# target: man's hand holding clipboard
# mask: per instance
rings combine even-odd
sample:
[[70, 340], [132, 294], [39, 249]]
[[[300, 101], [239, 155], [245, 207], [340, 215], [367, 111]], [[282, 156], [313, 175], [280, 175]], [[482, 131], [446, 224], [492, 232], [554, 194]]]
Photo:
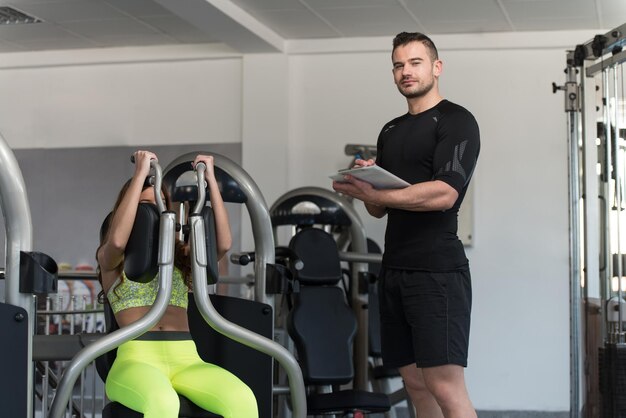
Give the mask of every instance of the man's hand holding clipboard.
[[411, 185], [409, 183], [380, 167], [376, 165], [373, 160], [362, 160], [356, 159], [357, 166], [351, 168], [341, 170], [328, 177], [339, 183], [349, 183], [351, 177], [370, 184], [374, 189], [397, 189], [406, 187]]

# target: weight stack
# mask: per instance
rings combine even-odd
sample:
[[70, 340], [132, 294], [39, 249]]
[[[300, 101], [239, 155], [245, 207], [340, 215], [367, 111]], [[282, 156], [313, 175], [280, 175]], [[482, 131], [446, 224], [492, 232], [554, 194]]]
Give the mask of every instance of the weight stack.
[[601, 397], [602, 418], [626, 418], [626, 344], [606, 343], [604, 347], [599, 348], [599, 386]]

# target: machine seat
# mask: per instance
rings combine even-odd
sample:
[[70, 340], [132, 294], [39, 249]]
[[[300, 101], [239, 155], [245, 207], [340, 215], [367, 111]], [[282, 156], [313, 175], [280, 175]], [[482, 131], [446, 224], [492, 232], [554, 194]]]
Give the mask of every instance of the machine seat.
[[[357, 322], [354, 314], [348, 305], [343, 291], [337, 284], [341, 278], [341, 269], [337, 246], [333, 237], [325, 231], [315, 228], [308, 228], [302, 230], [292, 238], [289, 247], [304, 263], [304, 269], [292, 271], [294, 279], [299, 282], [299, 291], [293, 294], [293, 306], [287, 318], [287, 329], [294, 342], [306, 384], [310, 386], [330, 386], [334, 387], [351, 383], [354, 377], [353, 354], [353, 342], [357, 327]], [[307, 410], [310, 415], [368, 413], [386, 412], [391, 408], [389, 398], [384, 394], [352, 389], [346, 389], [325, 393], [310, 393], [307, 397]]]

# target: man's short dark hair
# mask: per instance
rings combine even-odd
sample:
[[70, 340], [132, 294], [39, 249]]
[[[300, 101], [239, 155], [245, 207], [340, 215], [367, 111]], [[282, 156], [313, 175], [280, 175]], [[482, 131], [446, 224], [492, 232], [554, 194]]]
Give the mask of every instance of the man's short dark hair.
[[436, 47], [433, 41], [426, 35], [422, 33], [416, 32], [402, 32], [397, 34], [393, 40], [393, 46], [392, 55], [395, 50], [398, 46], [403, 46], [412, 42], [420, 42], [425, 45], [428, 51], [429, 55], [433, 62], [438, 59], [438, 52]]

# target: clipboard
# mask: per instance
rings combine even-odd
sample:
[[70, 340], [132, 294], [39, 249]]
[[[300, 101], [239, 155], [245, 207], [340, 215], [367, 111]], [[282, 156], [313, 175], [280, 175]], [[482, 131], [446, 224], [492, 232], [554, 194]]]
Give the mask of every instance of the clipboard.
[[360, 180], [370, 183], [375, 189], [393, 189], [404, 188], [410, 186], [409, 183], [377, 165], [372, 165], [370, 166], [358, 167], [340, 170], [336, 173], [329, 176], [332, 179], [339, 182], [344, 182], [344, 175], [350, 175]]

